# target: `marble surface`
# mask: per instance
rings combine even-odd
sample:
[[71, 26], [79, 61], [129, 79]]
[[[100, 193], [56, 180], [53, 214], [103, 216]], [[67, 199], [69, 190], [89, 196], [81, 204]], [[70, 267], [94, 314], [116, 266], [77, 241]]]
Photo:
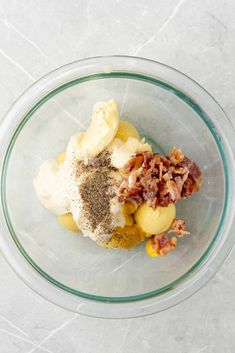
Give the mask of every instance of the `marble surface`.
[[[221, 104], [235, 125], [235, 70], [234, 66], [235, 52], [235, 23], [234, 18], [235, 4], [234, 0], [141, 0], [137, 1], [131, 0], [87, 0], [46, 0], [0, 0], [0, 120], [14, 100], [34, 81], [51, 70], [66, 63], [89, 56], [112, 54], [124, 54], [137, 55], [161, 61], [183, 71], [208, 89]], [[167, 311], [146, 318], [125, 320], [105, 320], [82, 317], [66, 311], [49, 303], [30, 290], [14, 273], [0, 255], [0, 353], [102, 353], [125, 353], [140, 352], [163, 353], [231, 353], [235, 352], [235, 252], [233, 251], [215, 277], [199, 292], [183, 303]]]

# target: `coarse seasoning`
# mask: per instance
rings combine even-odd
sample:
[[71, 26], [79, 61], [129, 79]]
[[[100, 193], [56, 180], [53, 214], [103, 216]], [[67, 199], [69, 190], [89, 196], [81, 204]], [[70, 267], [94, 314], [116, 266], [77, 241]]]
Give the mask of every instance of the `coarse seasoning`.
[[79, 162], [78, 168], [77, 170], [80, 175], [86, 172], [87, 176], [84, 179], [80, 186], [80, 193], [83, 203], [83, 208], [87, 218], [91, 226], [91, 230], [94, 231], [100, 225], [105, 234], [113, 231], [111, 212], [110, 207], [110, 203], [111, 199], [115, 196], [111, 190], [109, 189], [112, 184], [112, 179], [111, 174], [114, 169], [111, 165], [110, 155], [106, 150], [96, 157], [90, 160], [88, 160], [86, 164], [83, 162]]

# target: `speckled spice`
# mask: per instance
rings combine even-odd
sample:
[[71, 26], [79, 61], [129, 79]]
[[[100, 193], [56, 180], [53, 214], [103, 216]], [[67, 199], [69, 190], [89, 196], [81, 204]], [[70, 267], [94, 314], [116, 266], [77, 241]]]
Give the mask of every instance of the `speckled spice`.
[[[94, 231], [98, 226], [101, 223], [105, 220], [109, 224], [111, 224], [110, 204], [110, 200], [112, 197], [109, 192], [110, 176], [109, 178], [110, 170], [104, 167], [90, 172], [88, 174], [84, 181], [81, 183], [80, 190], [81, 197], [83, 201], [84, 209], [87, 219], [89, 219], [91, 226], [91, 230]], [[112, 232], [112, 228], [107, 230]]]
[[111, 173], [115, 168], [111, 166], [110, 152], [104, 151], [94, 158], [89, 159], [87, 163], [79, 162], [77, 175], [85, 175], [81, 184], [80, 188], [80, 192], [83, 203], [83, 208], [91, 226], [91, 231], [94, 232], [96, 228], [100, 225], [101, 226], [100, 230], [105, 234], [114, 232], [113, 231], [112, 219], [111, 215], [110, 204], [111, 199], [115, 196], [111, 188], [112, 184], [112, 180]]

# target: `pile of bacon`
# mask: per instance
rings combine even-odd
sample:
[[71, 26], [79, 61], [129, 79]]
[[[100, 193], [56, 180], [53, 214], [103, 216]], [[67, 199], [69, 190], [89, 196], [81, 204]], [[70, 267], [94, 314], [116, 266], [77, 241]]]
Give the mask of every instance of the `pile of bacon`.
[[197, 164], [185, 156], [179, 149], [173, 148], [169, 156], [165, 157], [157, 153], [143, 152], [135, 154], [124, 167], [124, 172], [129, 175], [121, 184], [119, 190], [119, 200], [121, 203], [130, 202], [136, 202], [139, 207], [145, 200], [148, 205], [155, 209], [158, 205], [164, 207], [181, 199], [189, 196], [194, 192], [198, 191], [201, 183], [201, 172]]
[[[176, 203], [178, 200], [186, 198], [194, 192], [199, 191], [202, 179], [200, 170], [196, 163], [188, 158], [178, 148], [173, 148], [169, 156], [165, 157], [157, 153], [145, 152], [135, 154], [124, 167], [124, 171], [127, 175], [126, 179], [122, 182], [119, 188], [119, 202], [124, 203], [129, 202], [134, 203], [138, 208], [144, 201], [154, 209], [158, 206], [166, 207], [171, 203]], [[166, 233], [151, 236], [152, 245], [160, 255], [165, 255], [172, 249], [176, 247], [177, 237], [170, 238]], [[181, 219], [175, 219], [171, 227], [170, 232], [174, 232], [179, 237], [189, 234], [185, 229], [185, 221]]]

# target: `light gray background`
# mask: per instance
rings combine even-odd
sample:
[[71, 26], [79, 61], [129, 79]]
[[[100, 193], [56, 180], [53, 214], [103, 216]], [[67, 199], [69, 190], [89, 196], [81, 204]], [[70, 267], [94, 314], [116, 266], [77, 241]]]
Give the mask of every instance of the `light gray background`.
[[[69, 62], [90, 56], [110, 54], [124, 54], [137, 55], [161, 61], [183, 71], [204, 86], [221, 104], [235, 125], [235, 100], [235, 0], [122, 0], [116, 1], [98, 0], [0, 0], [0, 121], [13, 102], [31, 83], [53, 69]], [[235, 255], [234, 250], [222, 268], [206, 287], [185, 302], [169, 310], [153, 316], [140, 319], [122, 320], [105, 320], [88, 318], [72, 314], [53, 305], [41, 298], [22, 283], [8, 266], [4, 259], [0, 256], [0, 353], [122, 353], [142, 352], [161, 353], [235, 353]]]

